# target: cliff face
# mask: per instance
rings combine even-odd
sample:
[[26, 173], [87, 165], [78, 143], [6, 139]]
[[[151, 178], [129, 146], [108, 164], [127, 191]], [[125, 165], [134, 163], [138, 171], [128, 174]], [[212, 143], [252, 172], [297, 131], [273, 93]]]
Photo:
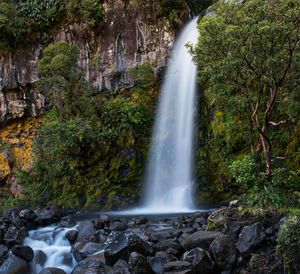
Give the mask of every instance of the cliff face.
[[[42, 56], [43, 49], [51, 42], [64, 41], [74, 44], [80, 49], [78, 68], [83, 71], [85, 79], [102, 91], [129, 88], [135, 83], [128, 73], [128, 69], [133, 68], [147, 60], [149, 61], [156, 73], [160, 73], [166, 64], [175, 40], [175, 33], [167, 18], [157, 18], [151, 5], [139, 5], [137, 1], [105, 0], [103, 6], [105, 13], [105, 19], [93, 30], [84, 29], [84, 22], [66, 26], [62, 23], [50, 34], [38, 34], [32, 42], [17, 49], [15, 53], [0, 52], [0, 129], [1, 133], [0, 144], [0, 187], [9, 197], [18, 196], [20, 187], [16, 183], [15, 175], [18, 169], [30, 170], [30, 162], [31, 144], [25, 144], [26, 139], [31, 142], [37, 130], [40, 115], [50, 107], [46, 94], [41, 93], [35, 84], [39, 77], [38, 62]], [[178, 29], [188, 20], [188, 12], [183, 10], [181, 15], [175, 20]], [[24, 135], [27, 129], [30, 133]]]

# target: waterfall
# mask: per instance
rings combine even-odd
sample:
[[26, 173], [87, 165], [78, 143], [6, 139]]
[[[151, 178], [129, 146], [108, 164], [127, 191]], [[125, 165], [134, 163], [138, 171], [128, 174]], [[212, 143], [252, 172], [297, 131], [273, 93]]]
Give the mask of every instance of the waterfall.
[[195, 108], [196, 80], [197, 69], [185, 45], [187, 42], [196, 43], [198, 38], [197, 21], [196, 17], [185, 27], [177, 42], [175, 44], [171, 60], [167, 70], [162, 89], [148, 160], [145, 180], [144, 201], [141, 211], [154, 212], [180, 212], [189, 211], [193, 209], [192, 188], [193, 145]]

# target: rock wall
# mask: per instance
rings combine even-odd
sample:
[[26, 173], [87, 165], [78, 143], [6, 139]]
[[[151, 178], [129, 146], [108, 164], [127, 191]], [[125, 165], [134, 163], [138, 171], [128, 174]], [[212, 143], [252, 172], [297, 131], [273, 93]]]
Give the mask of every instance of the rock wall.
[[[99, 91], [131, 88], [134, 84], [134, 81], [127, 71], [146, 61], [150, 62], [156, 73], [160, 73], [167, 64], [176, 35], [174, 30], [166, 18], [157, 18], [151, 5], [144, 4], [140, 5], [137, 0], [126, 1], [118, 0], [106, 0], [103, 5], [105, 13], [105, 19], [99, 23], [98, 27], [93, 30], [84, 29], [84, 22], [68, 25], [61, 24], [56, 30], [50, 34], [40, 33], [28, 44], [17, 49], [14, 53], [6, 52], [0, 52], [0, 186], [3, 195], [9, 197], [16, 196], [21, 191], [13, 191], [19, 188], [15, 179], [16, 172], [20, 169], [30, 170], [31, 156], [31, 147], [23, 144], [20, 138], [24, 132], [23, 127], [30, 129], [30, 137], [26, 136], [31, 143], [39, 125], [39, 118], [33, 119], [29, 117], [39, 117], [46, 110], [50, 108], [46, 95], [41, 93], [35, 83], [39, 79], [38, 62], [41, 58], [43, 49], [50, 43], [60, 41], [67, 41], [77, 46], [80, 50], [78, 66], [84, 73], [85, 79], [93, 84]], [[176, 25], [180, 28], [189, 19], [187, 10], [183, 12], [176, 20]]]

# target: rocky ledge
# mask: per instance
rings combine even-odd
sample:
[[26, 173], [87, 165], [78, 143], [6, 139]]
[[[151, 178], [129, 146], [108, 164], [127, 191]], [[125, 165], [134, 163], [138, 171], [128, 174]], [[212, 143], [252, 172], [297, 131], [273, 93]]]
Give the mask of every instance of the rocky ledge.
[[[284, 273], [282, 255], [276, 251], [277, 235], [285, 221], [284, 217], [277, 212], [257, 213], [244, 210], [236, 205], [232, 205], [227, 208], [212, 212], [196, 212], [191, 214], [157, 218], [140, 216], [140, 217], [121, 218], [102, 214], [99, 218], [82, 221], [73, 229], [69, 230], [65, 235], [72, 246], [72, 254], [78, 263], [73, 270], [72, 274], [87, 273], [222, 273]], [[29, 235], [27, 231], [42, 226], [46, 226], [52, 223], [57, 223], [57, 229], [64, 227], [73, 227], [75, 223], [70, 211], [54, 207], [34, 211], [15, 208], [5, 211], [0, 223], [0, 273], [30, 273], [30, 267], [29, 262], [33, 260], [33, 252], [30, 247], [22, 245], [25, 237]], [[39, 273], [65, 273], [62, 269], [55, 268], [45, 268]], [[295, 264], [295, 271], [299, 270]]]

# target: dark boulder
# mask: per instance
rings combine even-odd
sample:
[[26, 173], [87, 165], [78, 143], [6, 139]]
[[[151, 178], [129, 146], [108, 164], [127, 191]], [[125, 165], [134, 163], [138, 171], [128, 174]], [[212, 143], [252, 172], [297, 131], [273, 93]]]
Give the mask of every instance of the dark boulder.
[[113, 268], [113, 272], [115, 273], [122, 274], [130, 274], [129, 267], [129, 266], [126, 261], [122, 260], [118, 260], [115, 264]]
[[20, 208], [16, 207], [12, 208], [11, 208], [5, 211], [4, 210], [3, 217], [5, 222], [7, 222], [11, 223], [15, 220], [13, 219], [19, 218], [19, 214], [21, 210]]
[[10, 251], [8, 259], [0, 266], [0, 273], [11, 274], [9, 273], [18, 274], [31, 274], [30, 267], [27, 261], [17, 256], [11, 252]]
[[172, 231], [166, 230], [167, 231], [162, 231], [154, 232], [149, 234], [149, 240], [155, 243], [166, 240], [169, 238], [171, 238], [173, 235]]
[[129, 261], [128, 261], [130, 269], [130, 273], [135, 274], [144, 274], [153, 273], [153, 272], [146, 258], [142, 255], [135, 252], [134, 252], [130, 254]]
[[110, 233], [110, 234], [105, 244], [105, 252], [104, 252], [106, 263], [109, 265], [114, 265], [118, 259], [122, 259], [128, 261], [129, 257], [132, 252], [136, 252], [141, 254], [145, 256], [150, 255], [153, 253], [152, 247], [138, 236], [132, 232], [128, 231], [122, 232], [114, 231]]
[[59, 268], [51, 267], [47, 267], [49, 268], [46, 268], [40, 271], [39, 274], [65, 274], [67, 273], [63, 270]]
[[169, 273], [167, 272], [174, 273], [193, 273], [192, 271], [192, 267], [190, 263], [185, 261], [173, 261], [165, 264], [164, 269], [164, 273]]
[[118, 272], [113, 271], [113, 269], [105, 264], [103, 261], [103, 259], [97, 255], [96, 255], [89, 257], [84, 260], [80, 261], [76, 266], [71, 273], [72, 274], [82, 274], [86, 273], [91, 274], [115, 274]]
[[22, 258], [29, 262], [33, 260], [34, 256], [34, 253], [31, 247], [27, 246], [22, 246], [16, 245], [18, 246], [15, 246], [11, 249], [13, 253], [17, 256]]
[[212, 272], [214, 265], [207, 251], [202, 250], [204, 249], [198, 248], [196, 248], [189, 251], [185, 252], [183, 256], [183, 260], [188, 262], [191, 263], [192, 266], [196, 273], [207, 273], [207, 274]]
[[147, 223], [148, 221], [149, 220], [145, 217], [140, 217], [136, 219], [135, 222], [137, 225], [143, 225]]
[[69, 228], [75, 226], [75, 222], [72, 216], [66, 216], [62, 218], [59, 225], [61, 227], [65, 227]]
[[76, 242], [72, 247], [72, 252], [75, 258], [78, 262], [83, 260], [88, 257], [91, 256], [96, 253], [103, 250], [104, 249], [104, 245], [102, 244], [91, 242]]
[[34, 212], [37, 216], [36, 220], [34, 221], [43, 226], [46, 226], [57, 222], [60, 220], [61, 214], [59, 210], [55, 208], [51, 208], [49, 209], [43, 209], [37, 210]]
[[91, 236], [95, 236], [97, 232], [93, 222], [91, 221], [84, 221], [80, 223], [78, 230], [78, 234], [77, 241], [81, 242], [88, 241], [89, 241]]
[[210, 251], [215, 261], [220, 268], [220, 269], [225, 270], [230, 270], [235, 263], [237, 258], [236, 253], [236, 249], [234, 245], [234, 242], [229, 236], [225, 235], [220, 235], [216, 237], [216, 238], [210, 245]]
[[186, 250], [190, 250], [194, 248], [199, 247], [205, 249], [207, 249], [212, 241], [219, 235], [221, 235], [221, 233], [220, 232], [206, 231], [198, 231], [194, 233], [190, 235], [189, 235], [182, 239], [182, 243], [184, 247]]
[[7, 229], [7, 225], [3, 224], [0, 224], [0, 243], [3, 243], [3, 240], [5, 235], [8, 228]]
[[109, 226], [110, 222], [110, 218], [107, 215], [103, 214], [95, 221], [95, 225], [97, 229], [102, 229], [107, 226]]
[[65, 236], [69, 241], [72, 245], [76, 240], [78, 236], [78, 231], [74, 230], [72, 230], [68, 231], [65, 235]]
[[23, 227], [19, 229], [13, 226], [10, 226], [4, 236], [4, 240], [3, 238], [5, 245], [6, 245], [10, 248], [15, 245], [19, 245], [23, 244], [24, 240], [28, 235], [28, 232], [25, 227]]
[[155, 244], [153, 247], [155, 251], [164, 251], [168, 249], [168, 248], [172, 248], [180, 252], [182, 251], [183, 253], [184, 249], [177, 239], [173, 238], [169, 239], [166, 240], [162, 241], [161, 241]]
[[3, 245], [0, 244], [0, 259], [6, 255], [8, 251], [8, 250], [7, 246]]
[[265, 230], [263, 226], [260, 222], [257, 222], [249, 226], [245, 226], [241, 231], [237, 244], [237, 248], [238, 250], [241, 254], [249, 252], [253, 250], [258, 246], [265, 240], [266, 236]]
[[41, 250], [37, 250], [35, 253], [34, 258], [34, 263], [37, 264], [41, 265], [42, 267], [44, 266], [47, 259], [47, 255]]
[[27, 221], [34, 221], [37, 216], [36, 215], [33, 211], [28, 209], [25, 209], [19, 212], [19, 217], [26, 220]]
[[110, 227], [111, 231], [123, 231], [127, 229], [128, 227], [128, 225], [124, 222], [115, 221]]
[[177, 258], [172, 255], [165, 253], [167, 252], [160, 251], [155, 254], [155, 256], [150, 258], [149, 261], [150, 266], [153, 272], [156, 273], [160, 274], [164, 273], [164, 267], [167, 262], [173, 261], [177, 261]]

